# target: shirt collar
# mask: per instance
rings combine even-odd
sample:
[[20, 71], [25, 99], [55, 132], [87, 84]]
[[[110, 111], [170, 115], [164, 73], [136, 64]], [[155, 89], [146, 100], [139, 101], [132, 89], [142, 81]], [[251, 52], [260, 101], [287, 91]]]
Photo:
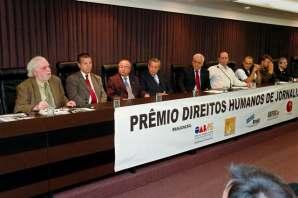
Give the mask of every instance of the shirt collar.
[[39, 80], [36, 78], [37, 85], [42, 88], [44, 87], [45, 83], [48, 83], [48, 81], [43, 82]]
[[228, 69], [229, 68], [228, 65], [224, 66], [219, 63], [218, 66], [224, 69]]
[[83, 72], [84, 71], [80, 71], [83, 76], [83, 77], [86, 81], [86, 75], [88, 75], [89, 79], [90, 77], [89, 78], [90, 74], [90, 73], [87, 74]]
[[123, 80], [128, 79], [129, 81], [129, 76], [126, 76], [120, 75]]

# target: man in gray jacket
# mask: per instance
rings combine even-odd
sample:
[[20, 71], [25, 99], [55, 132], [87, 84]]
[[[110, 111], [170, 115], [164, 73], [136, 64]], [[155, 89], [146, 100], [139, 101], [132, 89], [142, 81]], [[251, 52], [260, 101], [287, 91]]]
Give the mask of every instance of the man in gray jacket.
[[66, 80], [66, 88], [67, 94], [70, 99], [75, 101], [78, 107], [87, 107], [96, 104], [106, 102], [107, 96], [104, 90], [102, 83], [101, 77], [91, 72], [92, 68], [92, 59], [88, 53], [82, 53], [78, 55], [78, 64], [80, 71], [73, 74], [69, 76]]

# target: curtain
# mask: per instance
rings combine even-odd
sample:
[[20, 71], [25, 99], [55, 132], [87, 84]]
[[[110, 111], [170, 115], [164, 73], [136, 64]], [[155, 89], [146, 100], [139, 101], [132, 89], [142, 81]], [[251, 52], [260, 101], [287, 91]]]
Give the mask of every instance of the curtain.
[[231, 59], [239, 63], [246, 54], [257, 58], [266, 52], [275, 58], [282, 56], [290, 57], [298, 54], [298, 28], [216, 18], [141, 9], [66, 0], [1, 0], [0, 9], [0, 68], [13, 68], [26, 67], [27, 62], [34, 56], [39, 55], [45, 56], [51, 64], [54, 71], [56, 62], [76, 59], [77, 54], [83, 52], [89, 52], [93, 59], [94, 72], [98, 72], [102, 65], [116, 63], [122, 58], [127, 58], [133, 62], [140, 62], [147, 61], [149, 57], [157, 57], [161, 59], [162, 65], [161, 71], [169, 76], [170, 70], [170, 64], [191, 64], [191, 58], [194, 53], [199, 52], [204, 54], [207, 60], [216, 60], [219, 51], [224, 50], [228, 51]]

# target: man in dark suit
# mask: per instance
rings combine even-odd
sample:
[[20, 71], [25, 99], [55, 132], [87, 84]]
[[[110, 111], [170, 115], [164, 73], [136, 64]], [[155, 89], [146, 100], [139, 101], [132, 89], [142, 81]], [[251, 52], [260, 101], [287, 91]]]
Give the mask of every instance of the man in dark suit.
[[290, 80], [291, 79], [291, 75], [288, 69], [288, 62], [286, 58], [284, 57], [280, 57], [278, 63], [278, 65], [274, 68], [274, 72], [276, 77], [279, 81], [286, 81], [286, 82]]
[[185, 68], [183, 72], [179, 77], [178, 75], [178, 87], [181, 92], [190, 92], [194, 90], [195, 89], [199, 91], [208, 89], [210, 88], [209, 71], [203, 68], [202, 67], [204, 63], [204, 56], [198, 53], [193, 56], [192, 63], [192, 67]]
[[110, 99], [112, 99], [115, 97], [120, 97], [120, 99], [133, 99], [141, 97], [148, 97], [149, 95], [145, 92], [143, 88], [140, 84], [139, 80], [136, 76], [131, 74], [131, 63], [129, 60], [123, 59], [118, 64], [118, 73], [110, 77], [108, 81], [107, 88], [107, 94]]
[[76, 102], [77, 106], [82, 107], [87, 107], [93, 105], [91, 104], [96, 104], [106, 102], [107, 98], [106, 94], [103, 87], [101, 77], [91, 72], [92, 68], [92, 59], [88, 53], [82, 53], [78, 55], [78, 64], [80, 71], [73, 74], [68, 77], [66, 81], [66, 89], [68, 97]]
[[160, 60], [156, 58], [150, 58], [148, 62], [148, 71], [147, 71], [142, 75], [141, 79], [141, 83], [144, 88], [144, 89], [150, 96], [154, 96], [158, 93], [160, 93], [164, 95], [172, 92], [172, 89], [168, 82], [161, 76], [158, 72], [160, 68]]
[[73, 101], [69, 101], [65, 96], [62, 84], [60, 80], [57, 76], [52, 75], [49, 63], [45, 58], [40, 56], [36, 56], [30, 60], [27, 66], [28, 74], [27, 74], [29, 78], [24, 81], [17, 86], [17, 96], [15, 104], [14, 113], [23, 112], [28, 113], [33, 111], [37, 111], [46, 109], [50, 107], [53, 108], [59, 108], [65, 106], [73, 107], [77, 104]]

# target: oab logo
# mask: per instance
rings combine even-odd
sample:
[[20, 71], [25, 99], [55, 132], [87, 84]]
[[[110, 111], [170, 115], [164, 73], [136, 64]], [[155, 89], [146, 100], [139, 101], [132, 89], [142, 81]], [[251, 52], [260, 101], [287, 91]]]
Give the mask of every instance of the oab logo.
[[246, 126], [249, 127], [253, 127], [259, 124], [260, 122], [260, 118], [256, 118], [256, 115], [254, 114], [250, 115], [246, 120]]
[[293, 107], [293, 103], [290, 99], [287, 103], [286, 107], [286, 111], [289, 113], [292, 112]]
[[196, 143], [212, 139], [213, 137], [213, 132], [214, 130], [213, 123], [209, 123], [205, 124], [195, 127], [195, 136], [194, 134], [195, 143]]
[[236, 117], [231, 117], [226, 119], [225, 120], [225, 136], [229, 136], [235, 134], [236, 122]]

